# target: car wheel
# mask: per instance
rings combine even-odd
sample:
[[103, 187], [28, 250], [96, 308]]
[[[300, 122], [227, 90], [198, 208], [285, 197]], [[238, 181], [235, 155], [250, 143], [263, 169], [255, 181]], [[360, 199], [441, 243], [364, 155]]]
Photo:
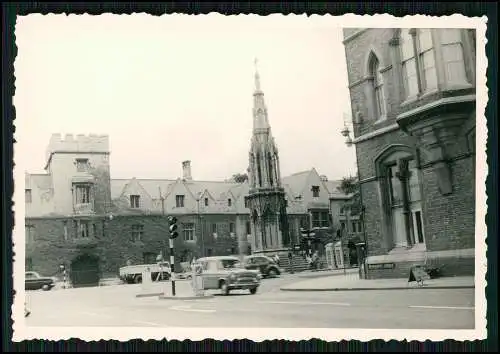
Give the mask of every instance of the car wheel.
[[46, 284], [42, 286], [42, 290], [46, 291], [50, 290], [50, 289], [49, 285]]
[[222, 295], [223, 295], [227, 296], [229, 293], [229, 288], [226, 282], [225, 281], [221, 281], [220, 286], [221, 291]]
[[137, 275], [134, 279], [134, 282], [137, 284], [142, 283], [142, 277], [141, 275]]
[[257, 287], [253, 288], [250, 289], [250, 294], [254, 295], [255, 294], [257, 293]]
[[276, 277], [279, 273], [275, 270], [277, 269], [271, 268], [268, 272], [268, 276], [271, 277]]

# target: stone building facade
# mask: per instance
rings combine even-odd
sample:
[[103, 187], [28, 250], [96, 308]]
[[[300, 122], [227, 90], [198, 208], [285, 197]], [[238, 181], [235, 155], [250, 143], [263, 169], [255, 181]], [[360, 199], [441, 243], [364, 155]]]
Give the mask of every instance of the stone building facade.
[[[313, 169], [284, 177], [280, 175], [278, 153], [269, 128], [258, 126], [268, 121], [261, 115], [265, 106], [259, 88], [255, 94], [256, 106], [253, 119], [258, 120], [253, 137], [249, 170], [249, 182], [239, 183], [228, 181], [199, 181], [192, 178], [191, 161], [182, 161], [182, 177], [162, 180], [144, 179], [110, 179], [110, 162], [109, 137], [93, 135], [53, 135], [49, 143], [44, 174], [26, 174], [25, 183], [26, 216], [25, 221], [26, 249], [26, 269], [38, 271], [45, 276], [57, 274], [61, 264], [70, 272], [72, 283], [95, 283], [100, 277], [116, 276], [120, 267], [129, 264], [154, 264], [158, 255], [169, 256], [167, 215], [177, 216], [180, 236], [175, 241], [176, 263], [189, 262], [193, 257], [235, 254], [247, 254], [253, 252], [280, 253], [301, 244], [301, 228], [328, 229], [331, 225], [329, 213], [329, 197], [336, 185]], [[265, 167], [254, 159], [262, 152], [271, 157]], [[272, 206], [274, 218], [261, 218], [269, 211], [265, 206]], [[270, 231], [264, 234], [260, 230]]]
[[415, 264], [429, 264], [442, 267], [443, 275], [474, 274], [475, 202], [475, 31], [467, 29], [352, 29], [344, 29], [344, 40], [352, 108], [354, 139], [358, 164], [361, 194], [365, 208], [364, 219], [368, 256], [366, 260], [368, 278], [408, 276], [409, 268]]

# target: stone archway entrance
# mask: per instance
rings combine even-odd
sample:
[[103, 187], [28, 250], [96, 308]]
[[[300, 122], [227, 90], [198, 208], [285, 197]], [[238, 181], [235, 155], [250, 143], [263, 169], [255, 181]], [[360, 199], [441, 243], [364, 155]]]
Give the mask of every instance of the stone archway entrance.
[[83, 254], [78, 256], [71, 262], [71, 266], [70, 277], [73, 287], [80, 287], [97, 286], [99, 283], [100, 274], [99, 265], [99, 257], [92, 255], [87, 254]]

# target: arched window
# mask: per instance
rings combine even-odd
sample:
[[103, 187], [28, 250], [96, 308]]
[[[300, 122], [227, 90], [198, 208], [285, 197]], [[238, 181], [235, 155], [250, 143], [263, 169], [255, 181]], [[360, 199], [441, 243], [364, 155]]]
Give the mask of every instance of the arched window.
[[256, 160], [257, 162], [256, 166], [257, 170], [257, 186], [260, 187], [262, 186], [262, 179], [261, 162], [261, 154], [258, 152], [256, 156]]
[[[257, 230], [256, 229], [258, 226], [258, 215], [256, 210], [253, 210], [252, 214], [252, 218], [253, 230]], [[259, 239], [257, 236], [257, 232], [255, 232], [253, 236], [255, 245], [255, 248], [259, 248]]]
[[383, 91], [383, 80], [382, 75], [380, 72], [379, 62], [376, 56], [372, 55], [370, 60], [370, 73], [373, 78], [373, 85], [374, 99], [375, 105], [376, 119], [381, 119], [385, 118], [386, 111], [385, 108], [385, 99]]
[[386, 151], [380, 157], [376, 159], [376, 165], [377, 173], [380, 177], [382, 196], [381, 205], [384, 233], [387, 235], [388, 247], [411, 247], [417, 244], [425, 244], [424, 219], [421, 199], [421, 186], [420, 171], [413, 151], [407, 147], [399, 146], [395, 146]]
[[274, 182], [273, 173], [274, 175], [274, 168], [273, 159], [271, 153], [268, 153], [268, 170], [269, 180], [270, 186], [273, 186]]

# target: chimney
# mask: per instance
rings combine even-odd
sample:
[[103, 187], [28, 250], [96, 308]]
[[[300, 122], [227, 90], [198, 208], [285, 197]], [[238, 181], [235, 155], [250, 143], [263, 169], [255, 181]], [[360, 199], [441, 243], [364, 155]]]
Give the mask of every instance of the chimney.
[[187, 160], [182, 162], [183, 175], [183, 179], [186, 180], [192, 180], [191, 171], [191, 161], [189, 160]]

